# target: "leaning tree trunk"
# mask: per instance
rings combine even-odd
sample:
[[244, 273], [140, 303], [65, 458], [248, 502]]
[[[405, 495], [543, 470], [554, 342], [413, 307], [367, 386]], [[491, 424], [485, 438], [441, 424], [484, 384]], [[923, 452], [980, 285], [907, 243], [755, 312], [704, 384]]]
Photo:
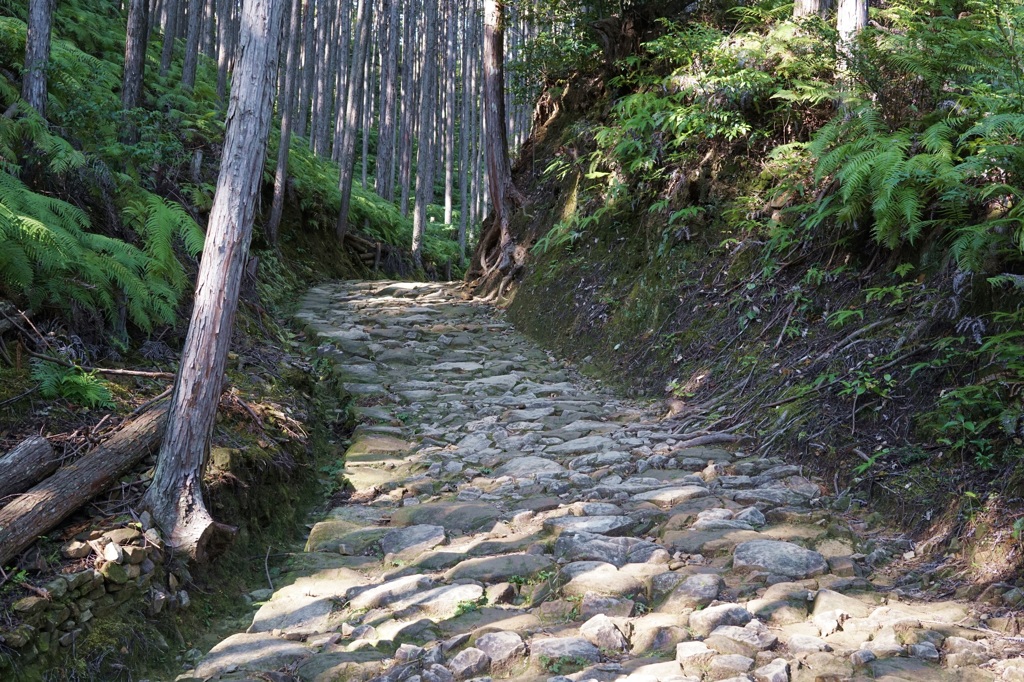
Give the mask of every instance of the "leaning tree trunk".
[[163, 432], [166, 413], [165, 408], [154, 408], [123, 427], [115, 434], [70, 466], [64, 467], [0, 509], [0, 566], [4, 565], [84, 504], [107, 488], [116, 480], [125, 474], [156, 447]]
[[[338, 151], [339, 173], [340, 208], [336, 224], [336, 234], [339, 242], [343, 243], [348, 229], [349, 214], [354, 173], [356, 137], [362, 115], [364, 73], [368, 50], [371, 7], [371, 0], [358, 0], [356, 15], [357, 19], [357, 30], [352, 52], [352, 59], [347, 70], [348, 89], [344, 108], [345, 114], [340, 147]], [[339, 107], [342, 102], [339, 95]]]
[[241, 280], [251, 235], [271, 119], [283, 4], [277, 0], [243, 0], [238, 57], [230, 96], [222, 160], [199, 270], [192, 314], [170, 407], [167, 427], [152, 484], [143, 500], [172, 546], [198, 561], [205, 560], [211, 541], [228, 529], [212, 520], [202, 497], [202, 480], [222, 386]]
[[512, 278], [521, 266], [526, 253], [517, 248], [509, 227], [512, 213], [523, 201], [513, 182], [507, 140], [504, 83], [504, 31], [503, 6], [501, 0], [484, 0], [484, 16], [483, 101], [487, 180], [492, 208], [492, 221], [482, 235], [477, 248], [477, 262], [471, 274], [479, 275], [476, 290], [491, 289], [500, 274], [500, 284], [494, 291], [500, 293], [500, 288]]
[[281, 108], [280, 138], [275, 175], [274, 190], [270, 216], [266, 229], [267, 239], [276, 250], [278, 244], [278, 235], [283, 213], [293, 115], [294, 95], [296, 89], [298, 61], [298, 40], [301, 27], [300, 19], [301, 5], [300, 0], [292, 0], [289, 27], [283, 102]]
[[424, 0], [424, 31], [423, 68], [421, 82], [421, 95], [419, 111], [418, 142], [414, 213], [412, 241], [412, 254], [414, 262], [418, 267], [422, 265], [422, 244], [425, 232], [427, 206], [433, 198], [433, 180], [435, 160], [434, 151], [435, 132], [434, 127], [437, 115], [437, 34], [438, 0]]
[[49, 65], [53, 0], [30, 0], [29, 5], [25, 59], [22, 88], [22, 98], [35, 109], [41, 116], [45, 116], [47, 97], [47, 70]]

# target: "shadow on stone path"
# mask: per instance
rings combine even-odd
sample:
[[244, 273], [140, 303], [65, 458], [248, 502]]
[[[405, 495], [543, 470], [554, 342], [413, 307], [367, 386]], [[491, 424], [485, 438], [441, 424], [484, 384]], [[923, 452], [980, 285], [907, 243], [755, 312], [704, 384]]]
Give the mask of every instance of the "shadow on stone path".
[[315, 288], [305, 297], [298, 317], [322, 338], [321, 352], [332, 358], [358, 404], [360, 422], [343, 471], [355, 490], [349, 502], [330, 511], [310, 532], [305, 554], [293, 560], [288, 584], [260, 606], [248, 631], [222, 641], [180, 680], [222, 680], [445, 682], [487, 677], [526, 680], [627, 680], [631, 682], [909, 680], [1024, 680], [1024, 644], [988, 629], [966, 603], [912, 601], [871, 581], [856, 535], [821, 496], [824, 488], [778, 457], [763, 459], [720, 448], [680, 448], [669, 426], [642, 407], [572, 381], [561, 364], [517, 333], [487, 306], [460, 300], [455, 285], [344, 281]]

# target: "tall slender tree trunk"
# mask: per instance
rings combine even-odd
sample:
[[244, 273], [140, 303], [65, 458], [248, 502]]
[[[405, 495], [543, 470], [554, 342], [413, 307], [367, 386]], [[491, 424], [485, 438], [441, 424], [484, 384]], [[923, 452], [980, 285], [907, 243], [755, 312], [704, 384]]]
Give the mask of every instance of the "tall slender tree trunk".
[[[374, 98], [376, 71], [376, 49], [371, 46], [368, 50], [368, 54], [365, 62], [363, 92], [364, 101], [362, 114], [361, 129], [362, 144], [361, 153], [361, 185], [364, 190], [368, 189], [369, 147], [370, 134], [373, 120], [375, 103]], [[370, 32], [371, 43], [374, 34]]]
[[200, 53], [212, 59], [215, 58], [216, 41], [215, 18], [215, 0], [204, 0], [200, 36]]
[[868, 18], [868, 5], [867, 0], [839, 0], [837, 16], [837, 29], [841, 42], [850, 43], [867, 24]]
[[445, 48], [445, 105], [444, 158], [445, 177], [444, 220], [445, 226], [453, 223], [454, 180], [455, 123], [456, 113], [456, 83], [457, 79], [456, 62], [458, 15], [458, 3], [450, 2], [447, 14], [447, 32]]
[[402, 68], [402, 113], [399, 138], [399, 155], [398, 164], [400, 208], [402, 216], [408, 216], [408, 205], [413, 155], [413, 136], [414, 118], [417, 111], [416, 102], [415, 60], [418, 41], [414, 39], [417, 21], [416, 0], [406, 0], [406, 4]]
[[474, 5], [472, 0], [464, 10], [461, 52], [462, 77], [461, 92], [461, 119], [458, 126], [459, 144], [459, 165], [460, 209], [458, 238], [459, 246], [459, 265], [464, 267], [467, 242], [467, 226], [471, 211], [468, 205], [470, 176], [469, 169], [469, 159], [470, 135], [472, 130], [471, 115], [471, 102], [473, 95], [471, 91], [471, 74], [472, 70], [469, 47], [473, 39], [472, 33]]
[[857, 36], [867, 24], [868, 18], [868, 0], [839, 0], [837, 12], [837, 29], [839, 36], [837, 72], [841, 73], [846, 71], [853, 57], [853, 45]]
[[794, 19], [798, 19], [807, 16], [816, 15], [824, 16], [827, 12], [831, 5], [831, 0], [795, 0], [793, 15]]
[[206, 507], [202, 496], [202, 481], [224, 376], [238, 296], [255, 214], [255, 202], [262, 174], [272, 113], [273, 81], [279, 50], [282, 8], [280, 0], [243, 0], [239, 56], [228, 111], [222, 162], [198, 275], [194, 306], [168, 414], [167, 425], [153, 481], [142, 502], [167, 535], [170, 546], [201, 562], [217, 549], [217, 540], [232, 530], [213, 521]]
[[331, 104], [332, 86], [335, 75], [332, 69], [331, 46], [333, 40], [329, 36], [328, 29], [336, 4], [333, 0], [322, 0], [317, 17], [316, 56], [316, 86], [311, 123], [311, 148], [317, 156], [325, 157], [329, 146], [327, 135]]
[[123, 109], [127, 111], [137, 107], [142, 93], [144, 74], [145, 59], [148, 39], [148, 0], [129, 0], [129, 6], [125, 50], [125, 58], [121, 100]]
[[338, 18], [339, 30], [339, 49], [336, 53], [336, 81], [335, 90], [336, 94], [333, 132], [332, 141], [332, 160], [338, 162], [341, 154], [343, 131], [348, 102], [349, 84], [349, 78], [357, 77], [353, 66], [355, 46], [352, 42], [352, 25], [355, 24], [355, 32], [359, 31], [359, 7], [356, 6], [354, 18], [352, 14], [351, 0], [342, 0]]
[[344, 124], [339, 155], [339, 190], [341, 194], [341, 203], [336, 226], [336, 233], [339, 241], [344, 242], [348, 227], [352, 185], [354, 176], [355, 150], [356, 137], [361, 117], [363, 98], [362, 88], [364, 80], [363, 75], [368, 50], [371, 8], [371, 0], [358, 0], [357, 9], [357, 31], [353, 46], [352, 60], [348, 73], [348, 90], [346, 100]]
[[22, 98], [42, 116], [46, 115], [47, 93], [47, 71], [49, 67], [52, 17], [54, 0], [30, 0], [27, 29], [25, 60], [22, 88]]
[[504, 28], [503, 5], [501, 0], [484, 0], [483, 89], [484, 120], [487, 175], [493, 221], [481, 238], [479, 247], [481, 273], [485, 278], [496, 270], [510, 277], [521, 263], [516, 256], [516, 246], [510, 230], [510, 221], [513, 212], [521, 202], [521, 198], [512, 181], [506, 126], [504, 79]]
[[437, 111], [437, 32], [438, 0], [424, 0], [423, 65], [419, 111], [418, 142], [415, 201], [413, 222], [412, 249], [413, 260], [417, 266], [422, 266], [422, 245], [426, 227], [426, 208], [433, 198], [434, 150], [434, 128]]
[[166, 15], [163, 30], [163, 39], [161, 57], [160, 76], [166, 76], [169, 71], [173, 57], [173, 49], [177, 35], [178, 27], [179, 5], [185, 0], [164, 0], [165, 4], [164, 8]]
[[182, 86], [189, 91], [193, 89], [195, 82], [198, 63], [200, 38], [202, 27], [202, 19], [204, 14], [205, 0], [190, 0], [188, 8], [188, 25], [181, 80]]
[[283, 213], [293, 115], [294, 96], [298, 73], [298, 39], [302, 24], [300, 22], [301, 0], [291, 0], [291, 14], [289, 20], [287, 53], [285, 59], [286, 67], [283, 102], [281, 109], [280, 139], [275, 174], [274, 190], [270, 216], [266, 229], [267, 238], [271, 245], [277, 250], [279, 230]]
[[300, 70], [298, 101], [295, 125], [295, 134], [300, 137], [306, 137], [311, 98], [315, 83], [314, 50], [315, 41], [314, 6], [314, 0], [304, 0], [304, 17], [302, 63]]
[[375, 192], [389, 202], [393, 199], [394, 178], [393, 167], [395, 132], [396, 86], [397, 82], [399, 19], [399, 0], [384, 0], [384, 13], [387, 18], [387, 29], [386, 43], [382, 46], [381, 73], [381, 89], [379, 110], [378, 139], [375, 172]]
[[225, 103], [227, 96], [227, 83], [233, 47], [233, 39], [232, 0], [217, 0], [217, 38], [218, 42], [217, 57], [218, 68], [217, 89], [218, 102]]

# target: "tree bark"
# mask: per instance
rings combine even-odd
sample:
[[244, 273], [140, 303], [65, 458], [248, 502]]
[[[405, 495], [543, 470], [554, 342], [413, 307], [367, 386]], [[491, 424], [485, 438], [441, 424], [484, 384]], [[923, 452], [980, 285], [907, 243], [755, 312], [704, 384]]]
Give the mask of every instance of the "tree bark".
[[454, 194], [454, 154], [455, 148], [456, 84], [457, 78], [456, 61], [458, 14], [458, 3], [450, 2], [447, 14], [447, 29], [445, 45], [445, 125], [443, 143], [445, 176], [444, 219], [445, 225], [452, 225]]
[[[148, 38], [148, 0], [130, 0], [125, 49], [125, 62], [122, 89], [122, 107], [126, 112], [136, 108], [141, 97], [144, 80], [144, 69]], [[122, 140], [129, 143], [134, 143], [138, 137], [133, 124], [128, 121], [122, 131]]]
[[173, 49], [177, 35], [178, 25], [179, 4], [184, 0], [166, 0], [164, 5], [165, 19], [163, 27], [163, 32], [161, 56], [161, 64], [159, 74], [165, 77], [169, 71], [173, 58]]
[[301, 27], [300, 18], [301, 4], [300, 0], [292, 0], [289, 23], [283, 103], [281, 109], [280, 139], [275, 174], [274, 190], [270, 216], [266, 229], [267, 240], [277, 250], [279, 229], [283, 213], [293, 115], [294, 97], [298, 73], [298, 40]]
[[47, 91], [47, 71], [49, 66], [53, 4], [53, 0], [30, 0], [29, 5], [25, 59], [22, 88], [22, 98], [42, 116], [46, 115]]
[[232, 8], [234, 4], [231, 0], [217, 0], [218, 11], [217, 22], [217, 38], [218, 42], [217, 57], [218, 67], [217, 90], [218, 103], [222, 104], [226, 102], [228, 85], [228, 76], [230, 68], [233, 48], [233, 29]]
[[200, 562], [205, 559], [211, 542], [226, 529], [212, 520], [202, 497], [202, 480], [224, 376], [238, 296], [255, 215], [255, 205], [261, 179], [270, 124], [281, 29], [282, 5], [278, 0], [243, 0], [238, 58], [228, 110], [222, 160], [197, 280], [193, 310], [168, 415], [168, 422], [152, 484], [143, 500], [172, 546]]
[[416, 0], [406, 0], [402, 68], [402, 108], [399, 138], [398, 173], [399, 179], [400, 211], [403, 216], [408, 216], [408, 202], [410, 189], [413, 154], [413, 131], [416, 109], [416, 93], [415, 64], [416, 50], [415, 29], [417, 21]]
[[487, 176], [493, 220], [488, 229], [497, 231], [499, 239], [497, 254], [482, 253], [481, 267], [485, 276], [494, 270], [508, 274], [514, 265], [515, 243], [510, 231], [510, 221], [513, 212], [521, 202], [521, 198], [512, 181], [506, 126], [504, 79], [504, 28], [503, 5], [501, 0], [484, 0], [484, 19], [483, 96], [486, 160]]
[[816, 15], [825, 16], [831, 7], [832, 0], [795, 0], [794, 7], [793, 18], [798, 19], [807, 16]]
[[433, 197], [433, 180], [435, 160], [434, 149], [435, 133], [434, 128], [437, 111], [437, 34], [438, 0], [424, 0], [424, 40], [419, 114], [417, 164], [416, 175], [412, 241], [412, 254], [414, 262], [417, 266], [422, 266], [422, 244], [426, 227], [426, 209]]
[[202, 20], [204, 12], [205, 0], [190, 0], [188, 8], [188, 19], [186, 41], [181, 80], [181, 85], [190, 92], [194, 87], [198, 63]]
[[[317, 68], [315, 98], [312, 115], [311, 148], [317, 156], [324, 157], [328, 155], [330, 144], [329, 135], [333, 88], [336, 77], [336, 61], [335, 54], [338, 50], [333, 48], [334, 38], [330, 35], [328, 28], [332, 22], [332, 18], [339, 4], [343, 7], [337, 11], [342, 11], [345, 1], [323, 0], [317, 18], [317, 33], [316, 62]], [[348, 31], [346, 22], [344, 30]]]
[[868, 7], [867, 0], [839, 0], [837, 12], [837, 29], [839, 36], [839, 43], [837, 47], [837, 73], [841, 74], [846, 71], [853, 57], [853, 46], [857, 36], [867, 24], [868, 16]]
[[459, 248], [459, 265], [464, 267], [466, 251], [467, 225], [471, 211], [468, 203], [469, 195], [469, 137], [472, 131], [471, 116], [471, 70], [469, 46], [473, 40], [472, 23], [474, 5], [471, 1], [464, 12], [464, 23], [461, 56], [462, 71], [461, 104], [461, 119], [458, 126], [459, 144], [459, 163], [460, 215], [458, 236]]
[[32, 436], [22, 441], [0, 459], [0, 507], [6, 504], [9, 496], [24, 492], [57, 469], [60, 463], [48, 441], [41, 436]]
[[305, 137], [307, 133], [310, 99], [314, 84], [315, 69], [313, 64], [314, 54], [314, 7], [313, 0], [304, 0], [303, 17], [303, 32], [301, 64], [299, 71], [300, 76], [297, 83], [297, 99], [294, 134], [300, 137]]
[[[344, 117], [340, 149], [338, 150], [339, 174], [340, 208], [336, 224], [336, 234], [339, 241], [343, 243], [348, 229], [352, 185], [354, 178], [355, 151], [356, 139], [362, 114], [364, 73], [369, 41], [369, 37], [371, 0], [357, 0], [357, 31], [353, 45], [352, 60], [347, 71], [348, 91], [345, 98]], [[339, 96], [339, 108], [342, 103]]]
[[381, 86], [378, 131], [378, 140], [375, 173], [375, 192], [387, 201], [393, 200], [394, 190], [393, 157], [394, 157], [396, 92], [398, 58], [399, 12], [399, 0], [384, 0], [384, 13], [387, 17], [387, 32], [386, 41], [382, 47]]
[[142, 416], [131, 422], [79, 460], [59, 471], [0, 509], [0, 565], [4, 565], [84, 504], [107, 488], [111, 483], [126, 473], [157, 446], [164, 428], [166, 413], [165, 408], [154, 408]]

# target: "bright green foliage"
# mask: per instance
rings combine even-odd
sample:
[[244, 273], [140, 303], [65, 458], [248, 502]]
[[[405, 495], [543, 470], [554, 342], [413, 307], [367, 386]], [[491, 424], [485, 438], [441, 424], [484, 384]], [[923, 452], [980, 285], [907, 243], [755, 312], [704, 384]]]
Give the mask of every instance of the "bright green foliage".
[[[337, 163], [315, 156], [304, 139], [292, 138], [289, 159], [289, 174], [303, 214], [309, 217], [311, 226], [321, 230], [334, 230], [336, 217], [340, 208], [339, 171]], [[383, 199], [371, 190], [362, 188], [359, 183], [353, 183], [350, 216], [351, 224], [371, 237], [400, 248], [407, 248], [412, 238], [412, 219], [403, 216], [396, 205]], [[458, 263], [458, 245], [452, 226], [443, 226], [442, 207], [431, 204], [428, 208], [428, 221], [424, 244], [424, 252], [429, 260], [439, 263], [447, 261]], [[276, 169], [276, 151], [271, 150], [264, 172], [266, 182], [273, 182], [273, 175]]]
[[111, 321], [118, 319], [123, 306], [132, 322], [147, 330], [155, 324], [173, 322], [177, 300], [184, 290], [185, 279], [168, 240], [161, 240], [173, 226], [164, 225], [158, 216], [148, 220], [146, 251], [119, 239], [89, 232], [89, 219], [83, 211], [65, 202], [32, 192], [13, 175], [0, 171], [0, 289], [25, 296], [32, 306], [53, 305], [60, 307], [79, 306], [104, 312]]
[[45, 398], [63, 398], [75, 404], [90, 407], [103, 407], [108, 408], [113, 406], [113, 399], [106, 381], [93, 372], [85, 372], [79, 368], [70, 368], [54, 363], [41, 360], [32, 360], [31, 377], [39, 383], [39, 392]]

